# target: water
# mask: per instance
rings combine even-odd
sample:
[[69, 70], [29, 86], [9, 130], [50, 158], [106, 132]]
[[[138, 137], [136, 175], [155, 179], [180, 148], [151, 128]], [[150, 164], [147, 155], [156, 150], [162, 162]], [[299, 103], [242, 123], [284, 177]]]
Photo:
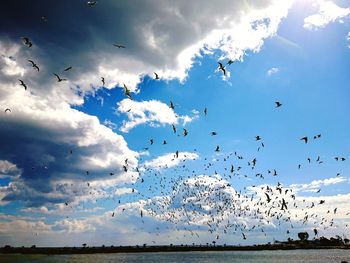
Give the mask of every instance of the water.
[[240, 251], [218, 252], [180, 252], [158, 253], [131, 253], [109, 254], [90, 254], [68, 255], [21, 255], [17, 254], [7, 255], [0, 254], [0, 262], [41, 262], [50, 263], [57, 262], [64, 263], [69, 262], [78, 263], [82, 262], [87, 263], [109, 262], [128, 263], [140, 262], [153, 263], [160, 263], [164, 262], [171, 263], [192, 263], [196, 262], [207, 263], [211, 262], [220, 263], [242, 262], [247, 263], [251, 262], [268, 263], [295, 262], [306, 263], [326, 263], [346, 261], [350, 262], [350, 250], [337, 250], [302, 250], [280, 251]]

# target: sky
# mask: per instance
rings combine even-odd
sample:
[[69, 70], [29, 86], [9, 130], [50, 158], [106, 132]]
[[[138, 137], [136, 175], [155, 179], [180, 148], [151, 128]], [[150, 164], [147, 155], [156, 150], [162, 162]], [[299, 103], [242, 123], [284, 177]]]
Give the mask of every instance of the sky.
[[[3, 1], [0, 17], [0, 245], [75, 246], [87, 245], [196, 244], [254, 244], [297, 238], [298, 232], [307, 231], [311, 237], [336, 235], [349, 238], [350, 210], [349, 120], [350, 106], [350, 5], [348, 1], [311, 0], [160, 1], [116, 1], [100, 0], [90, 6], [86, 0], [48, 1]], [[225, 75], [218, 62], [223, 64]]]

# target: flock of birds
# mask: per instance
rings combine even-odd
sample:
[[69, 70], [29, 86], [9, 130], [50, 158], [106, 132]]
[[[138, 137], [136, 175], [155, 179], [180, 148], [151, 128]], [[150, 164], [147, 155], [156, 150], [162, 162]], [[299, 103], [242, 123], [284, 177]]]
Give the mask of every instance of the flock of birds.
[[[188, 158], [181, 158], [179, 150], [175, 150], [171, 162], [178, 162], [175, 166], [169, 164], [161, 167], [152, 167], [141, 164], [135, 168], [129, 168], [128, 158], [125, 161], [122, 171], [126, 173], [132, 169], [139, 174], [137, 181], [133, 185], [132, 194], [144, 202], [140, 209], [140, 217], [143, 223], [145, 215], [153, 217], [168, 223], [156, 226], [150, 233], [160, 235], [164, 230], [168, 231], [173, 230], [178, 231], [177, 240], [182, 235], [199, 236], [201, 232], [208, 231], [218, 239], [223, 235], [234, 234], [240, 234], [243, 240], [249, 237], [249, 232], [258, 231], [266, 235], [270, 226], [279, 225], [289, 235], [296, 225], [312, 228], [316, 237], [320, 230], [335, 226], [334, 219], [330, 219], [315, 212], [316, 207], [324, 205], [326, 200], [321, 199], [311, 202], [298, 198], [292, 188], [283, 186], [280, 182], [275, 186], [265, 184], [253, 185], [238, 191], [232, 187], [233, 180], [262, 180], [269, 176], [278, 176], [277, 170], [273, 168], [264, 172], [259, 170], [257, 157], [245, 156], [236, 152], [232, 152], [222, 155], [220, 145], [216, 145], [213, 150], [216, 158], [208, 157], [204, 158], [204, 164], [200, 171], [191, 170], [188, 164]], [[235, 61], [229, 60], [224, 66], [223, 62], [218, 62], [218, 70], [226, 75], [226, 67], [231, 65]], [[258, 135], [254, 138], [258, 145], [257, 152], [266, 146], [262, 137]], [[305, 136], [299, 139], [306, 144], [310, 142], [310, 138], [316, 140], [321, 139], [321, 134], [317, 134], [312, 137]], [[118, 207], [110, 215], [114, 218], [120, 208], [123, 213], [127, 208], [118, 199]], [[41, 68], [35, 61], [27, 59], [31, 67], [39, 73]], [[131, 90], [123, 83], [124, 95], [132, 101]], [[28, 37], [22, 37], [23, 45], [30, 48], [34, 45]], [[151, 138], [144, 150], [148, 150], [156, 143], [155, 139]], [[67, 79], [53, 72], [57, 82], [67, 81]], [[19, 85], [27, 90], [28, 86], [23, 79], [19, 79]], [[336, 156], [334, 161], [341, 162], [346, 161], [346, 157]], [[182, 128], [181, 134], [185, 137], [190, 133], [186, 128]], [[87, 6], [95, 7], [98, 1], [88, 1]], [[179, 135], [179, 131], [176, 126], [172, 125], [173, 134]], [[126, 45], [118, 44], [112, 44], [119, 49], [125, 49]], [[337, 206], [331, 211], [327, 211], [327, 214], [337, 214]], [[277, 100], [274, 107], [279, 108], [284, 104]], [[73, 66], [68, 66], [62, 72], [72, 71]], [[168, 107], [175, 110], [175, 105], [171, 100]], [[159, 80], [160, 76], [154, 71], [154, 80]], [[204, 108], [203, 113], [204, 117], [208, 115], [208, 108]], [[218, 132], [212, 131], [209, 136], [217, 136]], [[91, 194], [96, 193], [99, 189], [90, 189]], [[102, 87], [106, 82], [105, 78], [101, 77]], [[6, 108], [4, 113], [10, 113], [12, 109]], [[323, 162], [318, 155], [317, 163]], [[42, 21], [47, 22], [47, 18], [42, 16]], [[168, 142], [164, 140], [160, 143], [164, 145]], [[91, 172], [85, 171], [87, 178]], [[110, 172], [109, 176], [113, 176], [116, 172]], [[87, 187], [93, 188], [88, 181]], [[69, 206], [69, 202], [65, 202], [65, 206]], [[115, 200], [115, 196], [108, 197]], [[307, 161], [311, 163], [311, 157]], [[297, 169], [301, 169], [300, 163]], [[73, 154], [72, 149], [69, 154]]]

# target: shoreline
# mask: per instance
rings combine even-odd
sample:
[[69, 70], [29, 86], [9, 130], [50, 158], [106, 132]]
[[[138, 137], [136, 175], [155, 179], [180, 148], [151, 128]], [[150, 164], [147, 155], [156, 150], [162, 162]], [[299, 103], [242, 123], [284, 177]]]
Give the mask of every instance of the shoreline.
[[272, 245], [263, 245], [241, 246], [198, 246], [185, 246], [187, 245], [179, 246], [128, 246], [90, 247], [34, 247], [6, 247], [0, 248], [0, 254], [44, 254], [48, 255], [61, 254], [86, 254], [109, 253], [130, 253], [173, 252], [191, 252], [224, 251], [252, 251], [275, 250], [298, 250], [305, 249], [303, 250], [314, 249], [350, 249], [350, 245], [338, 246], [308, 245], [300, 245], [274, 244]]

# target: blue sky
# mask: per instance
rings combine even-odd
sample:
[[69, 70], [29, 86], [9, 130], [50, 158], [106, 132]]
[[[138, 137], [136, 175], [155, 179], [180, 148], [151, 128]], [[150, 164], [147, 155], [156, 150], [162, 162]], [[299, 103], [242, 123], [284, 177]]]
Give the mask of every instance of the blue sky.
[[[78, 4], [61, 3], [59, 14], [52, 14], [52, 7], [41, 5], [38, 14], [15, 21], [12, 3], [5, 4], [4, 26], [0, 27], [1, 79], [1, 103], [0, 196], [0, 244], [25, 245], [80, 245], [82, 239], [89, 245], [155, 243], [202, 243], [211, 242], [240, 244], [265, 243], [276, 239], [297, 238], [297, 231], [319, 229], [320, 235], [349, 235], [349, 150], [350, 112], [348, 84], [350, 80], [349, 4], [345, 1], [315, 1], [294, 1], [263, 3], [236, 1], [226, 10], [214, 9], [209, 2], [193, 3], [203, 16], [212, 11], [211, 24], [205, 23], [201, 15], [196, 16], [184, 10], [184, 3], [163, 3], [152, 9], [152, 5], [118, 4], [100, 1], [92, 9], [84, 3]], [[276, 198], [271, 204], [265, 201], [266, 184], [275, 189], [278, 184], [294, 192], [297, 199], [271, 191], [270, 195]], [[145, 10], [138, 20], [132, 21], [127, 17], [112, 18], [111, 10], [121, 10], [133, 17]], [[81, 20], [69, 29], [71, 13], [81, 14]], [[57, 72], [69, 80], [61, 83], [56, 82], [51, 72]], [[265, 213], [271, 206], [282, 216], [280, 220]], [[23, 36], [30, 37], [34, 47], [29, 48], [20, 41]], [[38, 61], [40, 72], [35, 72], [26, 59]], [[288, 201], [289, 211], [280, 212], [282, 197]], [[218, 68], [218, 61], [223, 62], [228, 73], [226, 78]], [[123, 83], [129, 87], [133, 101], [124, 96]], [[61, 26], [56, 18], [65, 12], [67, 19]], [[29, 88], [25, 92], [17, 80], [22, 78]], [[310, 217], [309, 223], [301, 224], [306, 210]], [[126, 44], [126, 49], [113, 48], [113, 43]], [[326, 204], [310, 208], [311, 203], [318, 204], [320, 200], [326, 200]], [[48, 15], [48, 22], [39, 21], [43, 12]], [[257, 220], [255, 211], [259, 206], [262, 218]], [[247, 205], [251, 207], [245, 215], [240, 212]], [[216, 19], [227, 16], [226, 25]], [[227, 219], [235, 222], [233, 227], [227, 227]], [[307, 145], [299, 139], [305, 136], [309, 138]], [[276, 109], [274, 101], [280, 101], [283, 105]], [[258, 161], [253, 170], [251, 162], [254, 158]], [[49, 34], [53, 29], [57, 32], [57, 38]], [[155, 80], [153, 72], [157, 72], [161, 80]], [[277, 171], [278, 176], [272, 176], [268, 171]], [[234, 153], [243, 156], [243, 160], [238, 160]], [[337, 207], [337, 214], [327, 213]], [[230, 172], [231, 164], [236, 169], [234, 174]], [[177, 133], [173, 133], [172, 124], [176, 125]], [[232, 65], [226, 64], [229, 59], [235, 60]], [[113, 23], [126, 26], [113, 28]], [[221, 206], [220, 198], [228, 198]], [[242, 232], [249, 237], [242, 241]], [[102, 87], [101, 76], [107, 81]], [[4, 27], [12, 22], [11, 30]], [[168, 108], [171, 100], [175, 109]], [[347, 160], [335, 161], [336, 156]], [[282, 219], [292, 217], [291, 223]], [[156, 13], [160, 19], [151, 19]], [[62, 70], [71, 65], [71, 71]], [[179, 150], [179, 159], [173, 156]], [[258, 134], [262, 141], [254, 140]], [[183, 129], [189, 132], [183, 137]], [[219, 5], [230, 5], [224, 1]]]

